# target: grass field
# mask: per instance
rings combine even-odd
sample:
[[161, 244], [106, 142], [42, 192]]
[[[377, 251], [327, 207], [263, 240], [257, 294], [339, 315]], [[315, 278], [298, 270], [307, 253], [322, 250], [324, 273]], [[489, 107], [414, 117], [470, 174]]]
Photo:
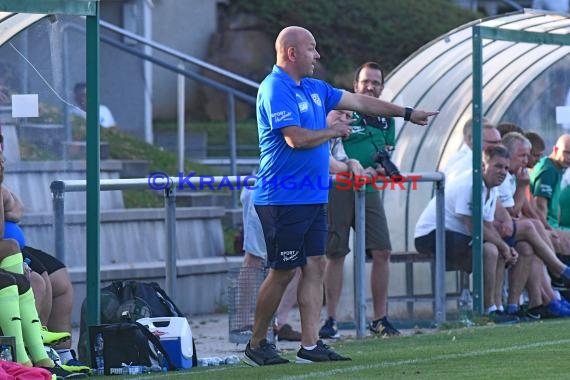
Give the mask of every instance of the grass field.
[[[332, 344], [338, 352], [352, 357], [353, 361], [305, 365], [292, 363], [283, 365], [254, 368], [244, 365], [195, 368], [187, 371], [166, 373], [161, 375], [151, 374], [135, 377], [139, 379], [280, 379], [286, 380], [301, 379], [511, 379], [570, 379], [570, 367], [567, 363], [570, 346], [570, 320], [555, 320], [504, 326], [492, 325], [427, 333], [389, 339], [368, 338], [361, 341], [344, 341]], [[283, 355], [292, 361], [295, 357], [295, 352], [288, 352]]]

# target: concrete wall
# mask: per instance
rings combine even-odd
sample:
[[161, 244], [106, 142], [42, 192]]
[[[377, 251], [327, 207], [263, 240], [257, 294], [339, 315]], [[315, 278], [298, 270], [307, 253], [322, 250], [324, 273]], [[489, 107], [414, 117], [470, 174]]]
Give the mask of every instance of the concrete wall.
[[[202, 208], [177, 208], [177, 293], [174, 297], [177, 304], [184, 313], [212, 313], [226, 303], [226, 277], [229, 269], [241, 265], [241, 257], [228, 258], [224, 254], [221, 220], [225, 211], [218, 207], [204, 207]], [[136, 279], [142, 281], [156, 281], [164, 287], [166, 247], [166, 233], [164, 221], [164, 209], [140, 209], [138, 210], [103, 210], [101, 216], [101, 286], [105, 286], [108, 282], [116, 280]], [[81, 304], [86, 296], [86, 275], [85, 214], [81, 212], [66, 213], [66, 257], [64, 261], [69, 269], [74, 287], [73, 324], [79, 323]], [[53, 253], [53, 237], [52, 216], [48, 214], [35, 214], [24, 217], [22, 225], [26, 233], [27, 244]]]
[[[101, 255], [100, 259], [101, 265], [121, 264], [134, 265], [141, 262], [165, 261], [166, 253], [166, 232], [164, 220], [165, 214], [163, 209], [124, 209], [122, 210], [102, 210], [101, 215]], [[192, 259], [224, 256], [223, 235], [221, 221], [225, 211], [221, 208], [207, 207], [195, 208], [177, 209], [177, 237], [178, 259]], [[65, 212], [65, 256], [64, 261], [68, 267], [84, 266], [86, 250], [86, 212]], [[52, 214], [30, 214], [25, 216], [21, 224], [26, 234], [27, 244], [53, 253], [53, 238]]]
[[[5, 179], [3, 184], [22, 199], [27, 214], [44, 213], [52, 213], [52, 197], [50, 189], [51, 182], [55, 180], [80, 180], [86, 178], [85, 172], [86, 166], [85, 161], [24, 161], [14, 163], [10, 161], [5, 170]], [[124, 208], [124, 204], [121, 191], [104, 191], [100, 195], [102, 209]], [[118, 179], [122, 166], [121, 161], [101, 161], [101, 179]], [[66, 210], [85, 210], [86, 206], [85, 192], [67, 193], [65, 198]]]

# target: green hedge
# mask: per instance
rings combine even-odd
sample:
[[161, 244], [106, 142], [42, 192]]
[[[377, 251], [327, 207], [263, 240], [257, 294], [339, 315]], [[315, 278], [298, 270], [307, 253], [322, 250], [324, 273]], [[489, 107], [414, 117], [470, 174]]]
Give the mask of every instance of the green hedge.
[[352, 1], [330, 0], [233, 0], [230, 8], [232, 13], [244, 12], [256, 15], [260, 20], [260, 26], [273, 40], [282, 28], [289, 25], [299, 25], [310, 30], [317, 41], [317, 48], [327, 72], [324, 79], [334, 81], [336, 75], [351, 72], [357, 65], [370, 60], [377, 61], [389, 72], [420, 47], [437, 37], [463, 24], [480, 17], [480, 15], [461, 8], [446, 0], [366, 0]]

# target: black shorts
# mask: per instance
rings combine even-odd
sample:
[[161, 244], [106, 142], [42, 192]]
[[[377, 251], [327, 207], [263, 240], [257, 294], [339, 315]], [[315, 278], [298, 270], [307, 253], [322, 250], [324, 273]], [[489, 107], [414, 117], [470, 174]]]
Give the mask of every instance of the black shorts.
[[325, 254], [327, 234], [327, 211], [326, 204], [310, 204], [308, 205], [256, 205], [255, 208], [261, 222], [267, 249], [267, 264], [274, 269], [291, 269], [305, 265], [309, 256], [317, 256]]
[[43, 251], [27, 246], [25, 246], [22, 250], [23, 257], [31, 259], [29, 265], [32, 270], [38, 273], [48, 272], [48, 276], [49, 275], [58, 270], [66, 267], [63, 263], [56, 258]]
[[[445, 254], [446, 266], [446, 270], [461, 270], [467, 273], [472, 273], [472, 249], [471, 245], [472, 239], [471, 237], [454, 231], [446, 230], [445, 233], [445, 244], [446, 250]], [[416, 249], [419, 253], [435, 255], [436, 243], [435, 229], [429, 233], [430, 234], [415, 238], [415, 245]]]

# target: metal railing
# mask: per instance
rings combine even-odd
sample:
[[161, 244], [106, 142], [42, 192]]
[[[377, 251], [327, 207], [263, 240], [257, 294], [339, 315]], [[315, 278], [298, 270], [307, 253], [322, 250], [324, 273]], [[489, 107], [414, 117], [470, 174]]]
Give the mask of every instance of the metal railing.
[[[444, 174], [440, 172], [430, 172], [432, 173], [401, 173], [407, 182], [435, 182], [436, 188], [435, 192], [436, 202], [436, 237], [434, 303], [434, 317], [436, 324], [440, 325], [446, 319], [445, 302], [445, 223], [444, 210], [445, 202], [444, 198], [445, 180]], [[365, 261], [366, 257], [365, 238], [365, 191], [363, 187], [355, 194], [355, 232], [353, 245], [355, 254], [354, 263], [354, 279], [356, 334], [359, 339], [366, 336], [366, 320], [365, 271]], [[409, 176], [413, 174], [414, 180]], [[381, 182], [381, 186], [386, 184]]]
[[[190, 183], [198, 190], [203, 183], [201, 177], [186, 179], [181, 184], [179, 176], [168, 178], [153, 178], [153, 188], [164, 188], [164, 198], [167, 251], [165, 257], [166, 264], [165, 281], [167, 291], [175, 301], [177, 300], [176, 289], [177, 248], [176, 223], [176, 191], [190, 190], [183, 185]], [[444, 193], [445, 175], [439, 171], [428, 173], [414, 173], [413, 181], [422, 182], [435, 182], [436, 188], [436, 226], [435, 279], [434, 295], [435, 309], [435, 320], [438, 325], [445, 320], [445, 242]], [[365, 193], [362, 187], [355, 195], [355, 228], [354, 249], [355, 255], [354, 274], [355, 312], [357, 339], [366, 336], [366, 328], [365, 265]], [[50, 186], [53, 202], [55, 251], [56, 257], [65, 263], [65, 215], [64, 211], [65, 193], [70, 192], [81, 192], [86, 190], [87, 186], [86, 180], [57, 180], [52, 182]], [[143, 189], [149, 189], [149, 178], [137, 179], [106, 179], [100, 180], [100, 191]], [[219, 186], [223, 180], [224, 186], [242, 184], [246, 181], [248, 185], [254, 185], [256, 177], [216, 176], [207, 182], [213, 186]], [[402, 173], [408, 183], [412, 181], [408, 175], [412, 173]], [[100, 269], [87, 267], [87, 271]], [[93, 294], [88, 289], [87, 294]]]
[[[255, 97], [242, 90], [236, 88], [235, 83], [241, 88], [245, 87], [256, 92], [259, 87], [259, 83], [232, 72], [211, 64], [187, 54], [131, 32], [110, 23], [100, 20], [101, 27], [138, 42], [147, 47], [158, 51], [177, 60], [179, 64], [170, 62], [162, 57], [154, 56], [148, 52], [129, 45], [104, 35], [100, 35], [101, 42], [113, 47], [142, 60], [163, 68], [181, 77], [192, 80], [219, 91], [224, 92], [227, 96], [227, 116], [230, 169], [231, 175], [237, 176], [237, 170], [236, 99], [250, 105], [255, 105]], [[179, 139], [178, 144], [178, 163], [179, 169], [185, 158], [184, 138], [184, 107], [178, 106], [178, 114], [177, 127]], [[190, 64], [207, 71], [221, 76], [232, 83], [228, 84], [223, 81], [212, 79], [199, 72], [193, 71], [185, 67], [184, 64]], [[82, 33], [86, 32], [83, 27], [70, 23], [63, 28]], [[177, 104], [185, 100], [183, 91], [177, 88]], [[152, 144], [152, 132], [145, 131], [145, 141]], [[70, 124], [66, 119], [67, 132], [67, 141], [71, 141], [71, 133]], [[238, 199], [234, 196], [232, 200], [232, 207], [237, 207]], [[64, 56], [68, 57], [67, 48], [67, 41], [64, 45]], [[64, 114], [67, 119], [69, 114], [68, 109]], [[64, 58], [64, 64], [67, 65], [68, 58]], [[68, 33], [63, 33], [65, 39]], [[64, 82], [64, 89], [68, 87]], [[68, 78], [64, 75], [64, 81]]]

